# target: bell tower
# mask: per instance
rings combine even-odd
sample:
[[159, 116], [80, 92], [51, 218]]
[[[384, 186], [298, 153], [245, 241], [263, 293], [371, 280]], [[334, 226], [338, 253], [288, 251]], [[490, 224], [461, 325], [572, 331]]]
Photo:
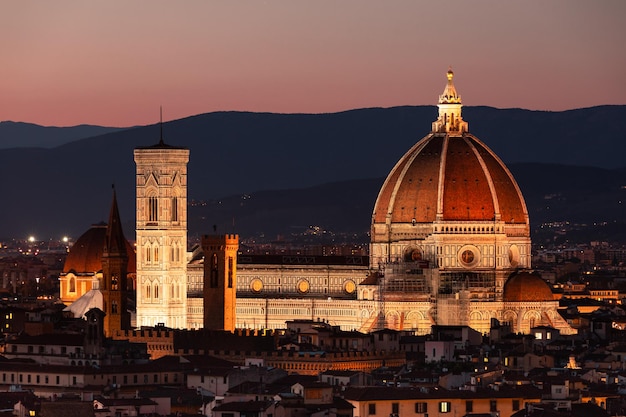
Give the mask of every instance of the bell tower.
[[136, 233], [137, 255], [137, 327], [163, 325], [170, 328], [187, 328], [187, 280], [186, 263], [187, 241], [187, 166], [189, 159], [189, 150], [182, 147], [175, 147], [164, 143], [162, 138], [156, 145], [136, 148], [133, 153], [136, 166]]
[[204, 329], [234, 331], [236, 323], [236, 293], [237, 287], [236, 278], [238, 243], [239, 235], [204, 235], [202, 239], [202, 246], [204, 254], [204, 284], [203, 288], [204, 308]]
[[102, 283], [100, 287], [103, 297], [104, 318], [103, 327], [105, 335], [111, 337], [117, 330], [130, 329], [130, 315], [127, 304], [128, 295], [127, 288], [127, 275], [128, 255], [117, 203], [115, 189], [114, 191], [106, 232], [102, 260]]

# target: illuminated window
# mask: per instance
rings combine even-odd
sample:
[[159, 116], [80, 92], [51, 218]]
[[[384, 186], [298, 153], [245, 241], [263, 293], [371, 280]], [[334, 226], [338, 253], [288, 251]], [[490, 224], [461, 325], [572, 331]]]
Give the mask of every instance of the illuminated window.
[[451, 406], [451, 402], [445, 401], [443, 401], [439, 403], [439, 412], [442, 413], [447, 413], [451, 412], [452, 408]]

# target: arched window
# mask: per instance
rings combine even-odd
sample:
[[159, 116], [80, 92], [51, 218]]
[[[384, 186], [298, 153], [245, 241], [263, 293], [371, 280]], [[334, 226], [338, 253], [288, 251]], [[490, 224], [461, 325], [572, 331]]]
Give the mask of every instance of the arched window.
[[76, 282], [75, 277], [70, 277], [69, 284], [69, 292], [74, 293], [76, 292]]
[[159, 250], [158, 246], [154, 248], [154, 262], [158, 262], [159, 260]]
[[151, 222], [156, 222], [158, 219], [158, 200], [156, 196], [150, 196], [148, 199], [148, 220]]
[[150, 284], [147, 284], [145, 288], [146, 288], [145, 295], [146, 299], [150, 299], [151, 297], [151, 288]]
[[154, 298], [157, 299], [159, 298], [159, 288], [158, 284], [155, 284], [154, 289]]
[[111, 306], [111, 313], [113, 314], [117, 314], [118, 312], [118, 306], [117, 301], [112, 301]]
[[178, 221], [178, 199], [177, 197], [173, 197], [172, 200], [171, 221], [176, 222]]
[[146, 262], [149, 263], [151, 262], [151, 248], [148, 246], [144, 248], [145, 252]]

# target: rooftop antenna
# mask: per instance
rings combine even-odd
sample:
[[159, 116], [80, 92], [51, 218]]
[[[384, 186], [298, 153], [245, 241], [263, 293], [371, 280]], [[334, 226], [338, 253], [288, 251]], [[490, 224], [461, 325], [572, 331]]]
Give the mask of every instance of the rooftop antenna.
[[159, 145], [164, 145], [163, 136], [163, 127], [162, 110], [162, 106], [160, 106], [160, 138]]

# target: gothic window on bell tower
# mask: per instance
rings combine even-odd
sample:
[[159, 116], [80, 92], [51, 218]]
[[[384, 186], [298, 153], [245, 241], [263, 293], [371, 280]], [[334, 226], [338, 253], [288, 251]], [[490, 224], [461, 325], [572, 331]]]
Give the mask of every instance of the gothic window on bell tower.
[[158, 221], [158, 198], [155, 196], [150, 196], [148, 199], [148, 221], [150, 222], [154, 222]]
[[111, 290], [118, 290], [118, 279], [117, 275], [113, 275], [111, 279]]
[[112, 301], [111, 306], [111, 314], [117, 314], [118, 312], [118, 305], [117, 301]]
[[178, 222], [178, 198], [173, 196], [172, 201], [171, 221], [176, 222]]

